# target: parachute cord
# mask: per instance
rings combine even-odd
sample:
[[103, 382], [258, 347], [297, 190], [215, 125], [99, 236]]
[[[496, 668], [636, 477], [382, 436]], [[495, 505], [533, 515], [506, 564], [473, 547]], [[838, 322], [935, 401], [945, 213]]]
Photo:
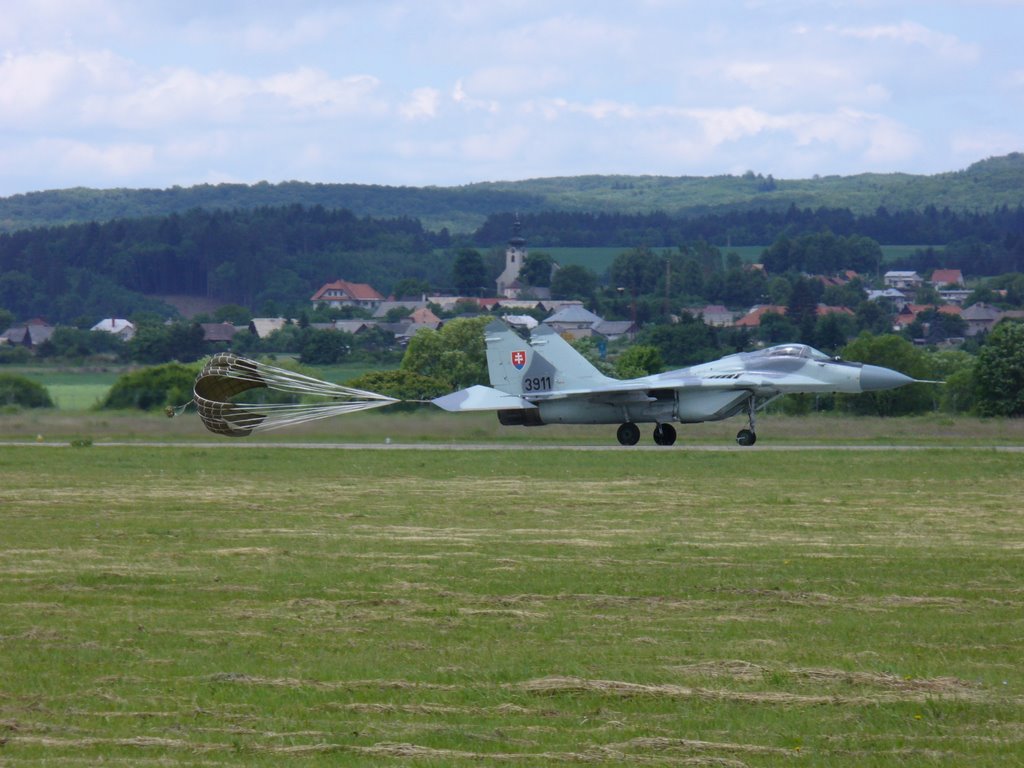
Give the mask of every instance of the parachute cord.
[[194, 397], [184, 404], [179, 406], [174, 406], [168, 405], [165, 409], [165, 415], [169, 418], [173, 418], [176, 416], [180, 415], [191, 406], [195, 404]]

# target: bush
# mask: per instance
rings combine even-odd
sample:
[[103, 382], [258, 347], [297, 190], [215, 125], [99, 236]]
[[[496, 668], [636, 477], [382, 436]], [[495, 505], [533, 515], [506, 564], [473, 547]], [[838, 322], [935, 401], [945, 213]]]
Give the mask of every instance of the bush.
[[40, 408], [53, 407], [54, 403], [45, 387], [25, 377], [11, 374], [0, 374], [0, 406], [17, 406], [25, 408]]
[[[351, 387], [389, 396], [402, 400], [429, 400], [449, 393], [451, 389], [447, 382], [441, 379], [420, 374], [410, 370], [400, 369], [388, 371], [376, 371], [368, 373], [349, 381], [344, 385]], [[414, 408], [414, 403], [402, 406], [394, 406], [403, 410], [410, 410]]]
[[103, 409], [126, 409], [155, 410], [169, 405], [176, 406], [191, 401], [193, 384], [201, 366], [176, 363], [170, 363], [142, 369], [120, 376], [99, 407]]

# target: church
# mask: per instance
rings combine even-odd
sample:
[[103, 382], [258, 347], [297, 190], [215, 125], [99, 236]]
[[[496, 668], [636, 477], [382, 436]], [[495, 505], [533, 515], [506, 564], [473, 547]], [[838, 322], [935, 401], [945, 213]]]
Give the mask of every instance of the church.
[[509, 239], [506, 250], [506, 263], [503, 271], [496, 280], [497, 296], [505, 298], [514, 299], [519, 297], [522, 287], [519, 281], [519, 275], [527, 255], [526, 242], [521, 235], [521, 223], [517, 215], [513, 227], [513, 236]]

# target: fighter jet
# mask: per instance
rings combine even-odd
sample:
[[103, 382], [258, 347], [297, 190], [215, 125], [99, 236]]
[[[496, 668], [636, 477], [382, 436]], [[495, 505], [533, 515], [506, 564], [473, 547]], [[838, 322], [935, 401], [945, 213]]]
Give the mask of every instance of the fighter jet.
[[603, 375], [551, 327], [541, 324], [526, 341], [502, 321], [495, 320], [485, 328], [486, 350], [491, 387], [476, 385], [436, 399], [432, 402], [449, 412], [495, 411], [502, 425], [540, 426], [547, 424], [619, 424], [616, 437], [621, 445], [635, 445], [640, 439], [639, 423], [654, 423], [653, 438], [657, 445], [671, 446], [678, 436], [672, 422], [687, 424], [726, 419], [742, 412], [748, 416], [748, 426], [737, 433], [736, 442], [743, 447], [756, 443], [755, 413], [782, 395], [792, 393], [859, 393], [892, 389], [920, 381], [888, 368], [839, 360], [801, 343], [782, 344], [751, 352], [737, 353], [699, 365], [628, 380], [618, 380]]

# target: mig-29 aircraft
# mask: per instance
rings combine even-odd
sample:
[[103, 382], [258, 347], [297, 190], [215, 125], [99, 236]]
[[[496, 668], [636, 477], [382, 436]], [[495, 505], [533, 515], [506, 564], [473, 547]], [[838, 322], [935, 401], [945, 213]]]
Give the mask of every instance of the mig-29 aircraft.
[[433, 400], [434, 404], [450, 412], [496, 411], [502, 425], [540, 426], [546, 424], [618, 424], [617, 439], [623, 445], [636, 445], [641, 434], [637, 423], [654, 423], [653, 438], [658, 445], [672, 445], [677, 437], [672, 422], [695, 423], [725, 419], [745, 411], [750, 425], [737, 433], [737, 444], [748, 447], [756, 442], [755, 413], [780, 396], [790, 393], [858, 393], [891, 389], [920, 381], [890, 369], [873, 365], [841, 361], [804, 344], [783, 344], [751, 352], [737, 353], [704, 364], [628, 380], [618, 380], [603, 375], [552, 328], [542, 324], [535, 329], [527, 342], [502, 321], [496, 320], [484, 328], [490, 387], [476, 385]]

